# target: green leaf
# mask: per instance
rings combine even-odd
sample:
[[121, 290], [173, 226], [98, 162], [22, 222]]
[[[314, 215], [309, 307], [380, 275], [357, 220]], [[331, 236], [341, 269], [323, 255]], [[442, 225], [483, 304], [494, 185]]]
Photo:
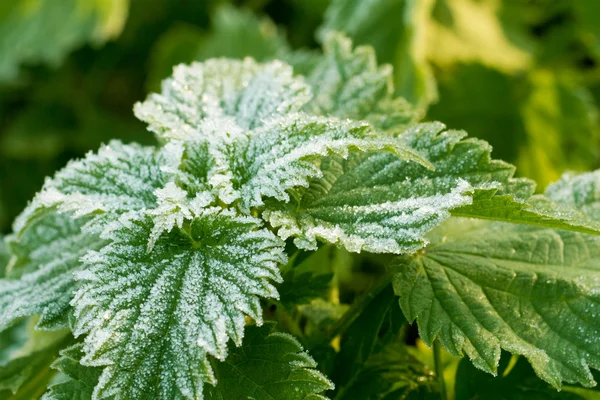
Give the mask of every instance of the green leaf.
[[367, 0], [359, 2], [348, 0], [333, 0], [325, 13], [323, 26], [320, 28], [319, 35], [322, 40], [331, 32], [338, 31], [344, 33], [358, 45], [368, 45], [373, 47], [380, 62], [391, 63], [394, 68], [394, 80], [397, 87], [397, 93], [409, 100], [412, 104], [416, 104], [423, 108], [436, 99], [435, 81], [423, 48], [421, 38], [426, 34], [424, 24], [421, 23], [423, 2], [414, 3], [401, 0]]
[[290, 203], [269, 205], [264, 215], [271, 225], [279, 229], [279, 234], [282, 238], [295, 237], [294, 243], [301, 249], [315, 249], [318, 240], [339, 244], [351, 252], [402, 253], [418, 250], [427, 243], [424, 235], [450, 216], [451, 209], [472, 203], [473, 185], [487, 184], [491, 181], [500, 180], [508, 181], [515, 168], [499, 161], [491, 161], [489, 155], [490, 147], [484, 142], [473, 140], [460, 140], [466, 135], [462, 132], [452, 131], [443, 132], [444, 127], [441, 123], [419, 124], [407, 130], [399, 139], [422, 154], [433, 164], [435, 170], [430, 170], [419, 164], [405, 161], [392, 154], [380, 153], [358, 154], [345, 159], [331, 157], [322, 161], [320, 166], [324, 177], [314, 179], [306, 190], [298, 191]]
[[474, 367], [471, 363], [464, 359], [460, 362], [456, 375], [456, 400], [468, 400], [477, 398], [494, 400], [590, 400], [599, 398], [596, 390], [585, 389], [566, 385], [559, 391], [539, 379], [531, 367], [523, 357], [512, 357], [504, 352], [500, 360], [498, 377], [493, 377]]
[[378, 293], [369, 296], [369, 300], [365, 306], [343, 334], [340, 344], [340, 350], [335, 361], [335, 368], [331, 377], [338, 386], [343, 387], [349, 384], [362, 368], [373, 352], [380, 331], [392, 307], [398, 308], [392, 287], [389, 283]]
[[83, 345], [78, 343], [60, 351], [60, 357], [53, 362], [52, 368], [60, 371], [59, 375], [49, 384], [49, 389], [42, 398], [42, 400], [92, 400], [93, 392], [94, 388], [98, 383], [99, 378], [102, 372], [101, 368], [95, 367], [87, 367], [79, 364], [84, 355]]
[[355, 399], [374, 400], [397, 400], [412, 399], [435, 400], [440, 399], [437, 382], [433, 372], [426, 366], [410, 355], [405, 345], [397, 341], [381, 347], [369, 357], [366, 363], [349, 385], [342, 388], [334, 399], [339, 400], [351, 400]]
[[238, 347], [230, 346], [229, 355], [224, 362], [213, 362], [212, 364], [218, 384], [213, 387], [207, 386], [206, 399], [225, 400], [231, 400], [252, 398], [258, 400], [327, 400], [321, 393], [334, 388], [333, 384], [322, 374], [316, 370], [317, 364], [303, 349], [299, 342], [289, 334], [272, 332], [275, 324], [269, 322], [260, 327], [252, 326], [248, 328], [242, 345]]
[[54, 332], [39, 332], [33, 331], [33, 319], [28, 325], [28, 339], [20, 348], [13, 351], [9, 359], [0, 362], [0, 395], [11, 398], [6, 391], [10, 391], [18, 398], [27, 398], [27, 392], [34, 398], [34, 393], [42, 394], [46, 383], [52, 375], [49, 367], [51, 363], [57, 356], [59, 349], [72, 341], [72, 336], [65, 330]]
[[307, 112], [319, 115], [331, 115], [343, 118], [368, 121], [376, 128], [394, 133], [400, 132], [408, 125], [416, 121], [420, 116], [404, 98], [394, 96], [393, 77], [393, 69], [388, 65], [378, 67], [374, 51], [371, 47], [364, 46], [353, 49], [351, 40], [340, 34], [331, 34], [325, 39], [323, 60], [319, 61], [307, 77], [307, 82], [312, 88], [315, 95], [311, 101], [304, 107]]
[[7, 279], [0, 279], [0, 330], [5, 329], [23, 317], [41, 314], [37, 327], [41, 329], [54, 329], [66, 327], [71, 309], [69, 304], [78, 285], [75, 281], [74, 273], [83, 268], [80, 259], [88, 250], [101, 248], [106, 243], [95, 234], [81, 230], [87, 219], [73, 220], [69, 214], [51, 213], [37, 220], [18, 238], [13, 236], [8, 241], [13, 258], [7, 269]]
[[[93, 227], [97, 232], [106, 223], [123, 213], [155, 207], [156, 201], [155, 190], [162, 188], [168, 180], [169, 174], [163, 170], [176, 168], [179, 162], [178, 150], [171, 146], [167, 146], [159, 150], [134, 144], [125, 145], [117, 141], [111, 141], [109, 145], [101, 147], [97, 153], [90, 152], [81, 160], [72, 161], [52, 178], [47, 180], [42, 189], [26, 209], [16, 220], [13, 227], [15, 232], [21, 236], [27, 227], [42, 215], [55, 210], [62, 212], [72, 212], [75, 217], [95, 215]], [[96, 224], [101, 220], [102, 224]]]
[[60, 63], [67, 53], [87, 42], [98, 45], [120, 34], [127, 16], [129, 0], [121, 0], [101, 1], [63, 0], [59, 2], [48, 0], [14, 2], [0, 8], [0, 35], [3, 39], [0, 52], [3, 56], [0, 62], [0, 80], [8, 81], [17, 77], [19, 65], [43, 62], [55, 66]]
[[452, 210], [452, 216], [476, 218], [531, 225], [598, 235], [600, 231], [600, 224], [592, 220], [583, 213], [571, 207], [558, 204], [543, 196], [534, 196], [525, 200], [511, 194], [504, 194], [496, 188], [475, 190], [473, 197], [473, 204]]
[[263, 315], [258, 297], [277, 298], [277, 292], [269, 281], [281, 281], [277, 265], [285, 262], [283, 243], [271, 233], [260, 226], [260, 222], [252, 217], [238, 216], [232, 211], [209, 208], [204, 210], [182, 228], [161, 236], [151, 252], [147, 252], [147, 243], [152, 227], [151, 219], [121, 219], [102, 234], [112, 242], [98, 252], [90, 252], [83, 259], [87, 268], [77, 275], [83, 284], [73, 300], [76, 311], [75, 334], [86, 334], [84, 365], [105, 367], [94, 393], [95, 397], [137, 398], [143, 395], [161, 399], [184, 398], [189, 399], [202, 398], [204, 383], [217, 383], [207, 357], [209, 353], [223, 361], [227, 354], [227, 342], [231, 338], [238, 347], [242, 342], [246, 314], [260, 323]]
[[405, 172], [400, 164], [394, 165], [395, 169], [386, 167], [387, 177], [396, 174], [402, 176], [422, 176], [422, 180], [433, 180], [435, 190], [444, 193], [457, 179], [463, 179], [473, 186], [471, 202], [451, 209], [452, 216], [476, 218], [540, 226], [596, 234], [600, 234], [600, 224], [590, 220], [584, 215], [568, 206], [556, 204], [549, 199], [541, 196], [532, 196], [536, 184], [528, 179], [514, 178], [515, 167], [507, 162], [491, 159], [491, 145], [478, 139], [465, 138], [466, 133], [459, 131], [441, 132], [446, 127], [439, 123], [419, 125], [405, 132], [402, 136], [406, 143], [429, 159], [434, 167], [434, 171], [417, 171]]
[[437, 337], [452, 355], [461, 355], [466, 353], [477, 367], [496, 375], [501, 349], [524, 356], [529, 360], [537, 375], [554, 386], [559, 388], [562, 381], [580, 383], [585, 386], [591, 386], [595, 383], [589, 368], [600, 368], [600, 326], [596, 317], [598, 310], [600, 241], [597, 237], [578, 233], [513, 225], [457, 220], [455, 224], [440, 230], [433, 244], [411, 257], [399, 258], [395, 263], [394, 287], [404, 313], [409, 321], [417, 321], [421, 338], [430, 346]]
[[214, 192], [225, 205], [238, 201], [241, 210], [263, 206], [263, 198], [269, 197], [284, 201], [289, 200], [288, 188], [307, 186], [309, 179], [321, 177], [321, 172], [316, 164], [319, 159], [331, 155], [346, 157], [349, 152], [382, 151], [392, 152], [401, 157], [428, 165], [427, 161], [397, 138], [379, 134], [368, 123], [309, 115], [298, 111], [311, 99], [310, 88], [299, 78], [293, 76], [291, 67], [280, 62], [272, 62], [261, 65], [250, 59], [239, 61], [219, 59], [175, 68], [174, 77], [165, 81], [162, 94], [151, 95], [145, 102], [136, 105], [136, 116], [150, 124], [149, 129], [174, 145], [179, 141], [185, 141], [179, 179], [185, 188], [193, 193], [203, 190]]
[[249, 138], [232, 144], [232, 149], [222, 149], [228, 152], [235, 184], [233, 188], [240, 191], [242, 207], [263, 206], [263, 198], [267, 197], [289, 202], [290, 197], [287, 190], [297, 187], [307, 187], [311, 178], [320, 178], [322, 174], [315, 161], [327, 156], [336, 155], [347, 159], [349, 152], [366, 152], [379, 151], [393, 153], [400, 158], [428, 165], [427, 161], [396, 138], [378, 137], [368, 124], [330, 118], [314, 117], [303, 114], [297, 114], [269, 121], [261, 128], [254, 131]]
[[574, 208], [581, 211], [588, 217], [595, 221], [600, 221], [600, 169], [592, 172], [579, 174], [570, 173], [564, 174], [560, 180], [548, 186], [545, 195], [556, 202], [560, 204]]

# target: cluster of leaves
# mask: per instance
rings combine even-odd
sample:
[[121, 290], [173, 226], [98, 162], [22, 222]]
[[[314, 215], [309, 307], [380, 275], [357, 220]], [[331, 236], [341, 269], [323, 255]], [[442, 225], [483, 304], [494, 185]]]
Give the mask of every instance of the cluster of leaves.
[[[600, 171], [565, 175], [539, 195], [534, 181], [515, 177], [515, 166], [492, 158], [490, 144], [436, 122], [418, 122], [427, 116], [478, 129], [487, 126], [513, 134], [514, 128], [499, 128], [486, 114], [470, 110], [464, 123], [451, 108], [471, 103], [482, 84], [487, 96], [474, 106], [487, 109], [488, 88], [506, 90], [528, 143], [513, 160], [544, 183], [566, 167], [585, 169], [594, 164], [595, 117], [592, 106], [595, 77], [579, 68], [579, 57], [596, 57], [591, 23], [560, 22], [561, 33], [534, 33], [563, 43], [520, 36], [526, 28], [566, 11], [586, 21], [593, 0], [547, 8], [544, 1], [522, 8], [486, 1], [333, 0], [327, 10], [311, 2], [289, 5], [309, 15], [324, 15], [317, 35], [323, 50], [297, 48], [313, 30], [290, 32], [291, 46], [273, 22], [229, 5], [215, 9], [210, 33], [181, 23], [168, 31], [155, 47], [146, 85], [155, 89], [174, 63], [185, 61], [133, 111], [156, 137], [156, 145], [125, 144], [116, 139], [56, 172], [13, 223], [13, 231], [0, 246], [0, 394], [5, 398], [81, 399], [351, 399], [594, 398], [600, 350]], [[83, 42], [98, 43], [119, 33], [128, 9], [127, 1], [73, 2], [58, 6], [46, 0], [0, 9], [0, 28], [39, 45], [31, 26], [54, 15], [72, 22], [40, 28], [57, 46], [11, 48], [0, 69], [13, 80], [21, 63], [56, 63], [72, 48]], [[4, 150], [23, 149], [18, 133], [35, 131], [37, 107], [26, 106], [21, 123], [12, 122]], [[549, 146], [577, 145], [570, 154], [582, 163], [554, 162], [555, 150], [537, 146], [541, 134]], [[82, 118], [71, 129], [105, 119], [93, 101], [83, 102]], [[135, 138], [140, 128], [121, 117], [107, 120], [123, 128], [122, 138]], [[528, 93], [515, 104], [511, 87], [527, 81]], [[443, 358], [462, 357], [454, 379], [452, 366], [444, 370]], [[77, 149], [82, 150], [102, 139], [105, 134], [88, 137]], [[72, 73], [72, 69], [42, 91], [49, 94]], [[40, 133], [62, 143], [65, 131]], [[431, 361], [421, 343], [435, 350]], [[376, 55], [394, 66], [377, 64]], [[413, 322], [420, 338], [414, 344]], [[572, 54], [574, 42], [584, 46]], [[550, 47], [564, 52], [557, 58]]]

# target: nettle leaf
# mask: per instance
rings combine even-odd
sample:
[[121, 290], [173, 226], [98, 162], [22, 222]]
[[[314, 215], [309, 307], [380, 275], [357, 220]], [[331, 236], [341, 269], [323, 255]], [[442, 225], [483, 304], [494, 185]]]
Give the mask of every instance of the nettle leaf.
[[166, 146], [159, 150], [135, 144], [125, 145], [118, 141], [111, 141], [109, 145], [101, 147], [97, 153], [88, 153], [85, 158], [71, 162], [51, 179], [47, 179], [44, 186], [27, 208], [16, 220], [13, 227], [14, 231], [20, 234], [41, 215], [57, 210], [61, 212], [71, 212], [77, 217], [92, 215], [96, 217], [90, 227], [99, 232], [103, 225], [117, 218], [123, 213], [155, 208], [156, 204], [155, 190], [163, 188], [170, 176], [166, 171], [176, 168], [180, 161], [181, 150], [175, 146]]
[[424, 250], [410, 257], [399, 258], [395, 263], [394, 289], [400, 297], [401, 307], [409, 321], [417, 321], [421, 338], [430, 346], [436, 338], [454, 355], [466, 353], [477, 367], [491, 373], [496, 373], [501, 349], [526, 356], [539, 377], [559, 388], [562, 381], [591, 386], [595, 383], [589, 368], [600, 369], [600, 324], [597, 315], [599, 310], [600, 264], [600, 241], [597, 237], [578, 233], [514, 225], [457, 220], [454, 225], [441, 230], [435, 242]]
[[42, 400], [92, 400], [93, 392], [94, 388], [97, 384], [102, 371], [100, 367], [93, 367], [83, 366], [80, 362], [84, 355], [83, 344], [77, 343], [60, 351], [60, 357], [53, 362], [52, 368], [60, 371], [58, 377], [53, 380], [49, 385], [49, 389], [42, 398]]
[[406, 161], [392, 154], [384, 153], [357, 154], [346, 159], [331, 157], [321, 162], [322, 178], [313, 180], [307, 189], [298, 191], [290, 203], [270, 204], [264, 216], [272, 226], [279, 228], [279, 235], [284, 238], [295, 237], [294, 243], [301, 249], [316, 249], [317, 239], [339, 244], [350, 251], [357, 252], [362, 250], [379, 253], [402, 253], [415, 251], [423, 247], [427, 242], [424, 235], [449, 217], [452, 209], [471, 204], [474, 186], [486, 185], [491, 181], [501, 180], [508, 181], [515, 168], [503, 162], [489, 159], [490, 148], [487, 143], [470, 139], [462, 140], [466, 133], [455, 131], [443, 131], [445, 127], [439, 123], [417, 125], [407, 130], [399, 139], [425, 156], [436, 169], [429, 169], [419, 164]]
[[579, 210], [594, 221], [600, 221], [600, 170], [581, 174], [574, 174], [570, 173], [564, 174], [560, 180], [548, 186], [545, 195], [560, 204], [572, 207]]
[[0, 363], [0, 397], [5, 398], [10, 398], [9, 391], [17, 398], [38, 398], [43, 392], [48, 381], [53, 376], [50, 365], [55, 358], [60, 348], [69, 344], [73, 339], [67, 330], [52, 332], [38, 332], [33, 330], [34, 320], [24, 322], [22, 326], [26, 332], [26, 339], [20, 348], [13, 350], [8, 358]]
[[[423, 125], [409, 130], [401, 136], [411, 147], [420, 152], [433, 164], [435, 170], [421, 172], [426, 177], [435, 179], [437, 190], [444, 190], [444, 186], [451, 186], [453, 180], [463, 179], [473, 186], [472, 202], [450, 210], [453, 216], [476, 218], [540, 226], [596, 234], [600, 234], [600, 224], [590, 220], [580, 212], [565, 204], [558, 204], [543, 196], [532, 196], [535, 189], [535, 182], [522, 178], [514, 178], [515, 167], [503, 161], [491, 159], [491, 147], [487, 142], [471, 138], [466, 138], [467, 133], [460, 131], [443, 131], [445, 127], [440, 122], [428, 125]], [[400, 175], [404, 172], [396, 166], [396, 173]]]
[[106, 243], [96, 234], [81, 230], [87, 219], [72, 219], [71, 215], [51, 213], [39, 219], [25, 231], [21, 237], [10, 237], [9, 245], [13, 257], [7, 269], [7, 279], [0, 279], [0, 331], [18, 321], [21, 317], [41, 315], [37, 328], [42, 329], [56, 329], [66, 326], [71, 309], [69, 304], [78, 286], [73, 273], [83, 267], [79, 259], [90, 249], [98, 249]]
[[312, 88], [315, 95], [305, 107], [307, 112], [319, 115], [329, 115], [357, 120], [366, 120], [379, 129], [396, 133], [402, 130], [408, 125], [416, 121], [420, 116], [404, 98], [394, 97], [393, 76], [393, 70], [390, 65], [378, 66], [373, 48], [365, 46], [358, 47], [353, 50], [351, 40], [339, 33], [328, 34], [325, 41], [323, 58], [313, 69], [307, 77], [307, 82]]
[[[309, 400], [326, 400], [324, 396], [320, 395], [323, 391], [333, 389], [333, 385], [326, 377], [316, 370], [316, 363], [303, 349], [296, 339], [285, 333], [272, 332], [275, 324], [269, 322], [260, 327], [254, 326], [248, 327], [241, 346], [230, 345], [228, 358], [224, 361], [212, 360], [211, 364], [218, 382], [216, 386], [206, 385], [203, 399], [252, 399]], [[92, 399], [94, 388], [98, 383], [102, 372], [102, 368], [85, 366], [80, 363], [85, 354], [83, 344], [76, 344], [60, 352], [61, 356], [52, 364], [53, 369], [58, 369], [61, 373], [49, 387], [49, 391], [41, 398], [45, 400]]]
[[428, 165], [427, 161], [395, 138], [378, 137], [368, 124], [321, 117], [313, 117], [302, 114], [297, 114], [269, 121], [240, 144], [234, 143], [229, 159], [237, 164], [241, 158], [246, 162], [241, 165], [232, 165], [234, 185], [234, 189], [240, 192], [242, 207], [254, 207], [263, 205], [263, 198], [267, 197], [288, 202], [290, 198], [287, 190], [297, 187], [308, 187], [309, 179], [322, 177], [322, 172], [314, 162], [320, 158], [332, 155], [337, 155], [347, 159], [350, 152], [383, 151], [393, 153], [399, 157]]
[[285, 333], [273, 332], [274, 323], [267, 323], [260, 327], [252, 326], [248, 328], [242, 346], [238, 347], [230, 346], [229, 355], [224, 362], [213, 362], [212, 364], [218, 384], [214, 387], [207, 386], [206, 399], [222, 400], [250, 398], [260, 400], [327, 400], [321, 393], [334, 388], [334, 384], [314, 368], [318, 365], [303, 349], [299, 342], [290, 335]]
[[17, 77], [20, 64], [44, 62], [55, 66], [64, 58], [67, 53], [87, 42], [100, 44], [119, 35], [127, 17], [129, 2], [125, 0], [104, 1], [98, 0], [87, 1], [75, 0], [63, 0], [59, 2], [48, 0], [41, 0], [33, 2], [13, 2], [2, 7], [0, 14], [0, 37], [4, 38], [0, 46], [0, 52], [3, 56], [0, 62], [0, 80], [8, 81]]
[[202, 191], [213, 191], [226, 205], [238, 201], [242, 210], [262, 206], [264, 196], [289, 201], [288, 189], [299, 186], [308, 186], [308, 179], [321, 177], [321, 172], [315, 163], [318, 159], [331, 155], [347, 156], [349, 152], [363, 151], [387, 151], [395, 153], [401, 157], [428, 165], [427, 161], [396, 138], [377, 134], [374, 128], [366, 123], [304, 114], [298, 111], [311, 99], [310, 88], [298, 77], [293, 76], [291, 67], [280, 62], [272, 62], [261, 65], [250, 59], [241, 61], [229, 60], [210, 60], [205, 63], [176, 67], [173, 78], [164, 81], [162, 94], [153, 94], [143, 103], [136, 105], [136, 116], [150, 124], [149, 129], [157, 133], [162, 139], [175, 142], [184, 141], [184, 152], [178, 180], [193, 194]]
[[181, 65], [174, 68], [173, 76], [163, 81], [161, 94], [151, 94], [145, 102], [135, 104], [134, 111], [136, 116], [149, 124], [149, 130], [166, 140], [177, 139], [186, 140], [201, 138], [211, 142], [218, 141], [225, 141], [242, 133], [246, 130], [261, 126], [265, 119], [298, 111], [310, 99], [310, 90], [301, 78], [294, 78], [291, 66], [278, 61], [261, 64], [249, 58], [242, 60], [212, 59], [202, 63], [193, 63], [189, 66]]
[[95, 397], [137, 398], [147, 396], [164, 399], [181, 398], [202, 398], [204, 382], [217, 383], [206, 355], [212, 355], [223, 361], [226, 356], [229, 337], [239, 346], [242, 342], [246, 314], [260, 323], [263, 317], [258, 297], [277, 298], [277, 292], [269, 281], [280, 281], [278, 263], [286, 263], [282, 241], [261, 226], [256, 218], [235, 215], [232, 211], [209, 207], [184, 226], [160, 237], [151, 252], [147, 252], [147, 242], [153, 225], [151, 219], [121, 219], [102, 234], [112, 242], [98, 252], [90, 252], [84, 259], [87, 268], [77, 276], [84, 283], [72, 302], [76, 309], [75, 334], [86, 334], [84, 365], [106, 367], [94, 392]]
[[397, 400], [412, 399], [435, 400], [440, 398], [439, 388], [434, 373], [409, 353], [406, 345], [397, 341], [381, 347], [371, 355], [352, 381], [340, 390], [335, 398], [341, 400], [363, 399], [374, 400]]

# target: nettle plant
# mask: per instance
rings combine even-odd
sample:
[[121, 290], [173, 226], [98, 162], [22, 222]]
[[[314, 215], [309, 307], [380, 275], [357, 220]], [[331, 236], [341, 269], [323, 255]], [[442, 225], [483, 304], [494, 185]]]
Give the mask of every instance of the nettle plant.
[[[440, 345], [453, 355], [466, 355], [477, 368], [496, 375], [502, 350], [525, 357], [539, 378], [557, 389], [565, 382], [591, 387], [596, 384], [590, 368], [600, 369], [600, 197], [598, 172], [565, 177], [541, 195], [534, 195], [534, 183], [514, 176], [514, 166], [490, 158], [491, 146], [437, 122], [417, 123], [420, 116], [405, 100], [393, 97], [390, 67], [377, 67], [371, 48], [352, 48], [348, 40], [336, 34], [328, 38], [323, 55], [306, 76], [297, 76], [286, 62], [218, 59], [176, 67], [158, 94], [135, 106], [135, 113], [157, 136], [160, 146], [147, 147], [115, 141], [66, 166], [48, 181], [14, 224], [14, 233], [6, 240], [11, 257], [0, 285], [0, 324], [5, 352], [14, 354], [0, 369], [0, 388], [36, 393], [41, 382], [45, 399], [326, 399], [394, 399], [414, 393], [443, 397], [433, 375], [401, 341], [406, 323], [416, 321], [420, 338], [440, 356]], [[381, 267], [373, 287], [344, 307], [335, 298], [341, 273], [353, 274], [347, 266], [359, 259]], [[318, 366], [298, 339], [322, 361]], [[28, 339], [11, 340], [28, 331]]]

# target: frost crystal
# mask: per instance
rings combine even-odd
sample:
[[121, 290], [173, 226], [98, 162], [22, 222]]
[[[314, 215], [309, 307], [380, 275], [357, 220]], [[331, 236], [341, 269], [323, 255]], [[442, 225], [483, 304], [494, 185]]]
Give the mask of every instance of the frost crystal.
[[239, 346], [243, 338], [245, 314], [259, 323], [263, 322], [259, 297], [276, 298], [278, 293], [269, 281], [281, 281], [277, 264], [286, 262], [282, 241], [260, 226], [259, 220], [216, 208], [208, 208], [196, 215], [187, 229], [175, 230], [161, 236], [150, 254], [147, 250], [147, 241], [152, 229], [151, 219], [131, 220], [114, 226], [102, 234], [112, 243], [97, 252], [90, 252], [84, 259], [87, 268], [76, 276], [84, 283], [72, 302], [76, 309], [76, 335], [86, 333], [84, 365], [106, 366], [95, 392], [99, 398], [120, 392], [124, 398], [136, 398], [157, 388], [159, 398], [202, 398], [203, 382], [216, 383], [206, 354], [222, 359], [226, 357], [229, 337]]

